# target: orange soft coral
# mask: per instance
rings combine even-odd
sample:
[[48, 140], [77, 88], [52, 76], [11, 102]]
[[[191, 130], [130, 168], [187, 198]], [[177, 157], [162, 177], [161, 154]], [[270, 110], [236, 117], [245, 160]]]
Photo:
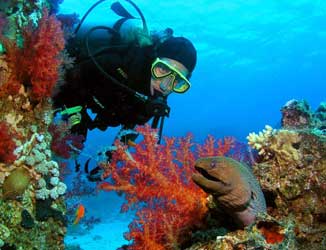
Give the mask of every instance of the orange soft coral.
[[236, 140], [232, 137], [226, 137], [224, 140], [220, 139], [217, 141], [213, 136], [209, 135], [203, 145], [198, 145], [198, 151], [199, 157], [219, 156], [222, 156], [229, 152], [230, 148], [234, 147], [235, 141]]
[[[175, 249], [187, 240], [192, 230], [200, 225], [207, 211], [206, 202], [206, 194], [201, 190], [192, 182], [191, 177], [194, 171], [194, 164], [196, 156], [195, 151], [196, 146], [192, 141], [192, 137], [190, 134], [185, 137], [177, 139], [173, 138], [165, 138], [165, 145], [157, 145], [156, 131], [149, 128], [149, 126], [137, 128], [139, 133], [143, 135], [143, 141], [136, 145], [134, 151], [130, 153], [126, 153], [126, 147], [117, 143], [117, 150], [113, 156], [113, 160], [110, 165], [110, 173], [111, 181], [100, 184], [100, 188], [107, 190], [113, 190], [125, 193], [127, 202], [122, 209], [124, 211], [133, 208], [137, 209], [137, 217], [129, 227], [131, 231], [125, 236], [129, 240], [133, 240], [128, 249], [136, 250], [145, 249], [149, 250], [170, 249]], [[209, 146], [213, 147], [214, 143]], [[217, 148], [214, 152], [218, 152]]]

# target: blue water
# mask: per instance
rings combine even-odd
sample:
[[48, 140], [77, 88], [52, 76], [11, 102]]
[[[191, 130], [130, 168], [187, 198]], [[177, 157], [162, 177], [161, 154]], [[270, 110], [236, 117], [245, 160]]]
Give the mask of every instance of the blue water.
[[[169, 98], [169, 103], [172, 109], [170, 116], [165, 122], [164, 135], [173, 136], [182, 136], [191, 131], [197, 140], [201, 140], [209, 134], [219, 137], [232, 135], [245, 142], [249, 132], [259, 132], [267, 124], [275, 127], [279, 127], [281, 115], [280, 109], [289, 99], [306, 99], [315, 110], [321, 101], [326, 101], [326, 30], [326, 2], [321, 0], [278, 0], [226, 0], [214, 1], [208, 0], [186, 1], [175, 0], [171, 1], [156, 1], [134, 0], [145, 15], [150, 29], [159, 30], [168, 27], [173, 28], [176, 36], [185, 36], [193, 42], [198, 52], [198, 59], [196, 68], [191, 79], [192, 85], [191, 90], [182, 95], [172, 94]], [[96, 24], [110, 23], [116, 18], [108, 8], [113, 1], [107, 1], [96, 8], [87, 21]], [[94, 1], [66, 0], [60, 7], [60, 13], [78, 12], [82, 16]], [[101, 140], [109, 145], [112, 135], [109, 130], [106, 134], [94, 132], [88, 138], [88, 152], [98, 149], [97, 141]], [[109, 211], [111, 201], [104, 200]], [[115, 249], [107, 245], [100, 249]], [[84, 249], [92, 249], [85, 246], [80, 246]], [[122, 232], [128, 229], [123, 227]]]
[[[325, 64], [326, 60], [326, 32], [324, 28], [326, 24], [326, 2], [303, 0], [298, 1], [286, 0], [281, 1], [235, 0], [216, 1], [200, 0], [190, 3], [186, 1], [151, 1], [137, 0], [137, 4], [142, 10], [147, 20], [150, 29], [156, 30], [172, 27], [176, 35], [182, 35], [192, 40], [198, 51], [198, 63], [191, 80], [193, 84], [190, 91], [182, 95], [172, 94], [169, 99], [172, 108], [171, 117], [166, 120], [164, 135], [183, 135], [188, 131], [192, 131], [198, 139], [212, 133], [217, 136], [234, 135], [244, 140], [248, 132], [261, 130], [266, 123], [276, 127], [279, 123], [280, 115], [279, 109], [286, 101], [294, 98], [307, 100], [315, 109], [320, 102], [325, 100], [326, 86], [325, 82], [326, 76]], [[61, 12], [71, 13], [76, 12], [82, 15], [94, 1], [65, 0], [61, 7]], [[109, 20], [109, 5], [114, 1], [107, 1], [96, 8], [88, 21]]]

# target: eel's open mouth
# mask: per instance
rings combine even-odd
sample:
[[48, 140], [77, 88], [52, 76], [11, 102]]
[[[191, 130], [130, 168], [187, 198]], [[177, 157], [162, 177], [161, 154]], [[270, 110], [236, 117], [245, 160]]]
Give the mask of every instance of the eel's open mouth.
[[222, 181], [218, 179], [213, 176], [212, 176], [204, 169], [198, 166], [195, 166], [195, 168], [201, 175], [207, 179], [212, 181], [216, 181], [220, 182]]

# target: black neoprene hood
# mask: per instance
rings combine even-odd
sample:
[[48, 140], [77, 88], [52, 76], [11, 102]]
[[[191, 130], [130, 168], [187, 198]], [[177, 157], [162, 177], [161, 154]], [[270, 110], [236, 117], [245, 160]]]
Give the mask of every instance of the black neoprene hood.
[[173, 59], [181, 63], [187, 68], [190, 73], [194, 70], [196, 64], [197, 58], [197, 53], [195, 48], [193, 44], [187, 39], [183, 37], [171, 37], [165, 41], [158, 47], [157, 52], [157, 56], [161, 58], [164, 57], [168, 58]]

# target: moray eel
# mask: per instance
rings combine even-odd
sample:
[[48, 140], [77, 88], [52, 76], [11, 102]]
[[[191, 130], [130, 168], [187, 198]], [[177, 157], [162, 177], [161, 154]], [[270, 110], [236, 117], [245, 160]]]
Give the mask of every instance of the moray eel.
[[231, 216], [235, 219], [236, 223], [241, 227], [243, 227], [251, 224], [255, 221], [257, 213], [262, 212], [266, 212], [266, 204], [265, 199], [259, 184], [249, 167], [244, 165], [239, 162], [227, 157], [218, 156], [214, 157], [201, 158], [196, 161], [195, 167], [198, 172], [192, 176], [193, 181], [207, 193], [211, 194], [216, 202]]

